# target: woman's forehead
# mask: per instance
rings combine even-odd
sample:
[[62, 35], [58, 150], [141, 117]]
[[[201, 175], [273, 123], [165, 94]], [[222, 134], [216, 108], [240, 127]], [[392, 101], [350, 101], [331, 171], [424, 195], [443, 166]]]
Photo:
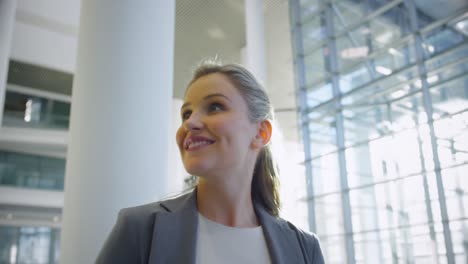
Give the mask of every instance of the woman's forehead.
[[203, 98], [208, 95], [213, 94], [222, 94], [228, 98], [240, 96], [238, 89], [237, 89], [227, 77], [222, 74], [214, 73], [201, 77], [192, 83], [187, 89], [185, 96], [184, 101], [197, 100]]

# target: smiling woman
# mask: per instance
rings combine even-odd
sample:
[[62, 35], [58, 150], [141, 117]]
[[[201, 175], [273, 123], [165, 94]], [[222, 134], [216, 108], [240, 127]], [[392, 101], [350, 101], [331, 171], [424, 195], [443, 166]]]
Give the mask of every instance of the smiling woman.
[[324, 263], [318, 240], [314, 235], [303, 232], [290, 223], [278, 217], [279, 205], [277, 170], [270, 150], [270, 140], [272, 133], [273, 110], [268, 96], [251, 73], [241, 66], [232, 64], [220, 65], [213, 63], [203, 63], [196, 71], [187, 89], [181, 111], [182, 124], [175, 135], [185, 169], [191, 174], [198, 177], [198, 184], [192, 192], [174, 199], [122, 210], [116, 225], [111, 233], [98, 258], [96, 263]]

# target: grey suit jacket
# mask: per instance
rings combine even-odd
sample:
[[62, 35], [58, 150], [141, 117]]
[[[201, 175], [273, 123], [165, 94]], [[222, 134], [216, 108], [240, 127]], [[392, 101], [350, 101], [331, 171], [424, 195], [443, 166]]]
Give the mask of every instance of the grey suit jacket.
[[[173, 199], [125, 209], [121, 210], [118, 219], [102, 249], [96, 261], [97, 264], [144, 264], [149, 263], [188, 264], [195, 264], [198, 218], [196, 189], [193, 192]], [[323, 264], [324, 261], [318, 240], [315, 235], [304, 232], [285, 220], [270, 215], [262, 206], [255, 204], [256, 213], [263, 229], [272, 263], [277, 264]]]

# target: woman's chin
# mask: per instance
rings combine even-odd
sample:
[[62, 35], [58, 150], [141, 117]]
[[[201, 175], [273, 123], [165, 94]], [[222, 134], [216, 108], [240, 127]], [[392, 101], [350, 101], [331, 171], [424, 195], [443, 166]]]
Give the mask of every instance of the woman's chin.
[[208, 164], [192, 163], [190, 164], [185, 164], [185, 168], [187, 172], [191, 175], [203, 176], [204, 175], [208, 174], [210, 170], [210, 167], [206, 165]]

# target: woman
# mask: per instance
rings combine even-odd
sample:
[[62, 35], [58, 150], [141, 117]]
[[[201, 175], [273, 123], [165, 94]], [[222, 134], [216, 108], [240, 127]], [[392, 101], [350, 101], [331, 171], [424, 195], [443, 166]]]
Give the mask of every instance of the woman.
[[197, 69], [187, 89], [181, 112], [182, 124], [177, 132], [176, 139], [185, 168], [190, 174], [198, 176], [198, 184], [192, 192], [174, 199], [122, 210], [114, 227], [98, 258], [96, 263], [295, 263], [324, 263], [323, 258], [317, 238], [298, 229], [290, 223], [278, 218], [279, 200], [277, 185], [277, 175], [268, 143], [272, 134], [272, 108], [267, 95], [250, 72], [238, 65], [220, 65], [205, 63]]

